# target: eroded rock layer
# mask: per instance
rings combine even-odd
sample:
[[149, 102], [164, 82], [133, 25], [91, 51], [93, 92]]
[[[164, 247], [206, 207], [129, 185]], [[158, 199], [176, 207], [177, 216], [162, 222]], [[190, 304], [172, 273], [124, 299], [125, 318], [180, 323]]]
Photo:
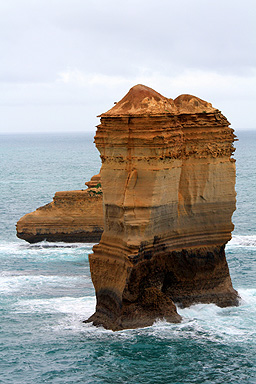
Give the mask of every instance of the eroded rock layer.
[[237, 305], [238, 299], [237, 292], [233, 289], [225, 256], [225, 244], [230, 240], [233, 227], [231, 217], [235, 209], [235, 162], [232, 158], [234, 135], [226, 118], [209, 103], [190, 95], [182, 95], [174, 100], [166, 98], [148, 87], [137, 85], [130, 90], [126, 96], [109, 111], [101, 115], [101, 123], [98, 127], [95, 142], [102, 159], [101, 175], [104, 207], [104, 231], [99, 245], [95, 245], [90, 260], [91, 274], [97, 297], [96, 313], [87, 320], [114, 330], [151, 325], [158, 317], [175, 322], [180, 320], [174, 302], [184, 307], [199, 302], [216, 304], [220, 306]]
[[52, 202], [42, 207], [31, 213], [27, 214], [20, 219], [17, 224], [17, 236], [31, 243], [34, 243], [45, 240], [53, 242], [59, 241], [64, 242], [99, 242], [103, 231], [103, 219], [102, 196], [102, 191], [100, 181], [100, 175], [94, 175], [90, 181], [86, 183], [89, 189], [85, 190], [68, 191], [56, 192]]

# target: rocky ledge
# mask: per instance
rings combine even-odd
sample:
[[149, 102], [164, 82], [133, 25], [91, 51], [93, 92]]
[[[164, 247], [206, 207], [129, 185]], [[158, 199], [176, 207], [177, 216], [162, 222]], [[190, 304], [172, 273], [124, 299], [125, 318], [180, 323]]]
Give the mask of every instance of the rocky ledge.
[[103, 231], [103, 219], [102, 196], [102, 191], [100, 181], [100, 175], [95, 175], [89, 182], [85, 183], [89, 188], [85, 190], [80, 190], [56, 192], [52, 202], [42, 207], [31, 213], [27, 214], [20, 219], [17, 224], [17, 236], [31, 243], [35, 243], [45, 240], [53, 242], [61, 241], [62, 242], [99, 242]]
[[101, 177], [103, 193], [104, 232], [98, 245], [93, 246], [93, 254], [89, 256], [92, 280], [95, 288], [97, 300], [96, 311], [87, 321], [114, 330], [139, 327], [151, 325], [158, 318], [177, 323], [181, 319], [174, 304], [184, 307], [196, 303], [214, 303], [222, 307], [238, 304], [238, 295], [232, 286], [225, 254], [225, 244], [230, 240], [233, 227], [231, 220], [236, 204], [235, 181], [235, 162], [232, 156], [234, 150], [233, 143], [235, 136], [226, 118], [209, 103], [191, 95], [182, 95], [174, 100], [164, 97], [150, 88], [138, 84], [130, 90], [127, 95], [110, 110], [101, 115], [101, 123], [98, 127], [95, 142], [102, 159]]

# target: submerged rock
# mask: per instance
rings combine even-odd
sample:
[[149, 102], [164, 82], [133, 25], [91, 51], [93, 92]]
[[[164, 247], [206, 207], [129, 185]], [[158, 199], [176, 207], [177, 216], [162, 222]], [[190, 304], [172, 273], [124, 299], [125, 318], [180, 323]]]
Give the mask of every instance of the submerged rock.
[[113, 330], [151, 325], [157, 318], [173, 322], [181, 321], [174, 302], [183, 307], [196, 303], [214, 303], [221, 306], [238, 305], [238, 293], [233, 289], [225, 256], [225, 244], [230, 240], [233, 227], [231, 217], [235, 209], [235, 160], [231, 157], [234, 150], [233, 143], [235, 136], [226, 118], [209, 103], [191, 95], [182, 95], [174, 100], [166, 98], [148, 87], [137, 85], [130, 90], [127, 95], [110, 110], [103, 114], [94, 140], [102, 158], [101, 176], [104, 208], [104, 231], [100, 243], [94, 246], [89, 258], [92, 278], [97, 298], [96, 312], [87, 320]]
[[62, 242], [99, 242], [103, 231], [103, 219], [102, 196], [102, 191], [100, 181], [100, 175], [94, 175], [90, 182], [84, 183], [89, 187], [85, 190], [68, 191], [56, 192], [52, 202], [42, 207], [31, 213], [27, 214], [20, 219], [17, 224], [17, 236], [31, 243], [34, 243], [45, 240], [53, 242], [61, 241]]

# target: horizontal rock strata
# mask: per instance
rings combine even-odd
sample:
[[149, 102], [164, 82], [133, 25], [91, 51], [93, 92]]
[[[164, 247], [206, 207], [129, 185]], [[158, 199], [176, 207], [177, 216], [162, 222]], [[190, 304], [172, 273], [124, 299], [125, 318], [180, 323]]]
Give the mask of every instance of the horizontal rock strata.
[[52, 242], [99, 242], [103, 231], [103, 220], [102, 191], [100, 181], [100, 176], [96, 175], [87, 183], [88, 189], [84, 190], [68, 191], [56, 192], [52, 202], [42, 207], [31, 213], [27, 214], [20, 219], [17, 224], [17, 236], [31, 243], [34, 243], [45, 240]]
[[180, 321], [174, 302], [182, 306], [188, 306], [194, 303], [214, 303], [220, 306], [238, 305], [237, 292], [233, 289], [225, 256], [225, 244], [230, 240], [233, 227], [231, 217], [235, 209], [235, 161], [231, 156], [234, 151], [233, 143], [235, 136], [226, 118], [209, 103], [190, 95], [182, 95], [174, 100], [166, 98], [148, 87], [139, 85], [132, 88], [125, 97], [109, 111], [101, 115], [101, 123], [98, 127], [95, 142], [102, 159], [101, 175], [104, 207], [104, 231], [99, 245], [95, 245], [90, 260], [91, 274], [97, 297], [96, 312], [87, 320], [114, 330], [151, 325], [158, 318], [174, 322]]

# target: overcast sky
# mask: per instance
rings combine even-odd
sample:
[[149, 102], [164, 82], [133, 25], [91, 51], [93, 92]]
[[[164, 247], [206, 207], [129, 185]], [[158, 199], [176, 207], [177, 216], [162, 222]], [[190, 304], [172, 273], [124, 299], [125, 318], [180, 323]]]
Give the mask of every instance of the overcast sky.
[[94, 131], [99, 121], [96, 116], [112, 107], [114, 102], [120, 100], [133, 85], [140, 83], [153, 88], [166, 97], [174, 98], [183, 93], [193, 94], [212, 103], [214, 107], [220, 109], [236, 130], [256, 128], [256, 0], [250, 0], [114, 0], [7, 0], [0, 3], [0, 132]]

